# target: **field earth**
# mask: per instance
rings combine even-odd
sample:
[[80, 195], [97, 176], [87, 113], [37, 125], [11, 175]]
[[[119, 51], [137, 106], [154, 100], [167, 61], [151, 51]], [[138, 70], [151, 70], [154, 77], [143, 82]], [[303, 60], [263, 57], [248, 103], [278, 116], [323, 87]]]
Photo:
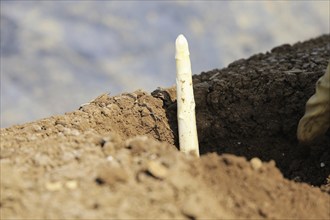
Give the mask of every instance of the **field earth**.
[[201, 154], [200, 158], [178, 152], [175, 88], [158, 89], [150, 94], [141, 90], [116, 96], [104, 94], [75, 111], [25, 124], [1, 129], [1, 192], [0, 203], [1, 219], [67, 219], [71, 218], [88, 219], [170, 219], [240, 219], [244, 218], [299, 219], [330, 219], [330, 132], [308, 146], [300, 145], [296, 139], [296, 130], [299, 119], [303, 116], [306, 101], [314, 93], [315, 83], [324, 72], [330, 57], [330, 35], [324, 35], [305, 42], [276, 47], [269, 52], [233, 62], [226, 68], [213, 70], [194, 76], [197, 122]]

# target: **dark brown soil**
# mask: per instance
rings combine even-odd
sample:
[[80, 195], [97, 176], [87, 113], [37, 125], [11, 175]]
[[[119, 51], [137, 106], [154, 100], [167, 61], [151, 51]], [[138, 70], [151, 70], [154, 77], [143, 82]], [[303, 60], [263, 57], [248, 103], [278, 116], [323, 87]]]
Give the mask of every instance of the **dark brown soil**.
[[177, 134], [175, 88], [159, 89], [150, 94], [140, 91], [112, 97], [106, 94], [100, 96], [90, 103], [73, 112], [1, 130], [1, 198], [0, 203], [1, 219], [67, 219], [71, 218], [90, 219], [147, 219], [211, 219], [265, 218], [274, 219], [330, 219], [330, 132], [308, 146], [300, 146], [296, 139], [296, 127], [303, 114], [306, 101], [313, 94], [315, 81], [323, 74], [330, 57], [330, 35], [325, 35], [293, 46], [285, 45], [273, 49], [265, 54], [258, 54], [246, 59], [239, 60], [220, 70], [214, 70], [194, 76], [194, 84], [199, 138], [202, 155], [200, 159], [180, 153], [177, 149]]

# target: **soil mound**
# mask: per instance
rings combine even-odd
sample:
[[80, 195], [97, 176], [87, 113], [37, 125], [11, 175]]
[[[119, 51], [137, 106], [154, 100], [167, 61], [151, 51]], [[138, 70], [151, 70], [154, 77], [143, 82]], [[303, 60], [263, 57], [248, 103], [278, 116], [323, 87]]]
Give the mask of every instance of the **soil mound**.
[[72, 218], [87, 219], [126, 219], [131, 218], [174, 219], [236, 219], [240, 218], [309, 219], [330, 219], [330, 132], [309, 146], [300, 146], [296, 139], [296, 127], [304, 112], [304, 106], [308, 98], [313, 94], [315, 82], [324, 72], [330, 57], [330, 35], [324, 35], [317, 38], [293, 45], [281, 45], [264, 54], [258, 54], [246, 59], [237, 60], [222, 70], [217, 69], [194, 76], [197, 122], [200, 145], [201, 159], [178, 152], [175, 88], [158, 89], [151, 94], [141, 91], [114, 96], [104, 94], [73, 112], [1, 130], [1, 197], [0, 204], [1, 218], [64, 219]]

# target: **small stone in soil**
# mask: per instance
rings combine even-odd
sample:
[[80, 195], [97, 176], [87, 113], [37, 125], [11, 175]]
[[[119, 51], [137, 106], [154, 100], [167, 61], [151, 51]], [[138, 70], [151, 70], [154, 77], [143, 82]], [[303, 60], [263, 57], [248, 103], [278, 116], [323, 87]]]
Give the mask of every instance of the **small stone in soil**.
[[61, 189], [62, 189], [62, 183], [60, 182], [47, 182], [45, 185], [46, 189], [49, 191], [57, 191]]
[[155, 177], [159, 179], [163, 179], [167, 176], [168, 172], [168, 168], [167, 168], [159, 162], [155, 161], [150, 161], [147, 166], [147, 169], [148, 173]]
[[251, 159], [250, 162], [253, 169], [254, 170], [259, 170], [262, 166], [262, 162], [259, 158], [255, 157]]

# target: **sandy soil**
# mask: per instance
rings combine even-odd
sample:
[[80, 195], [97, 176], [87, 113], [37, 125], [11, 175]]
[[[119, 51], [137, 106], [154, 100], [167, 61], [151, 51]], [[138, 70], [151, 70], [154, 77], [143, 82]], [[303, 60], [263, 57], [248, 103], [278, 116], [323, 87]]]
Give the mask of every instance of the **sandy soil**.
[[1, 186], [0, 209], [2, 219], [28, 218], [33, 219], [67, 219], [71, 218], [88, 219], [134, 219], [138, 218], [163, 219], [237, 219], [241, 218], [302, 219], [330, 219], [330, 132], [308, 146], [299, 145], [295, 136], [297, 124], [304, 111], [304, 104], [314, 91], [314, 83], [324, 72], [329, 59], [330, 35], [325, 35], [311, 40], [293, 45], [283, 45], [263, 54], [256, 54], [248, 59], [235, 61], [226, 68], [204, 72], [194, 77], [198, 131], [202, 156], [198, 159], [190, 155], [183, 155], [177, 149], [177, 134], [175, 88], [158, 89], [151, 94], [141, 91], [114, 96], [103, 94], [76, 111], [1, 130]]

